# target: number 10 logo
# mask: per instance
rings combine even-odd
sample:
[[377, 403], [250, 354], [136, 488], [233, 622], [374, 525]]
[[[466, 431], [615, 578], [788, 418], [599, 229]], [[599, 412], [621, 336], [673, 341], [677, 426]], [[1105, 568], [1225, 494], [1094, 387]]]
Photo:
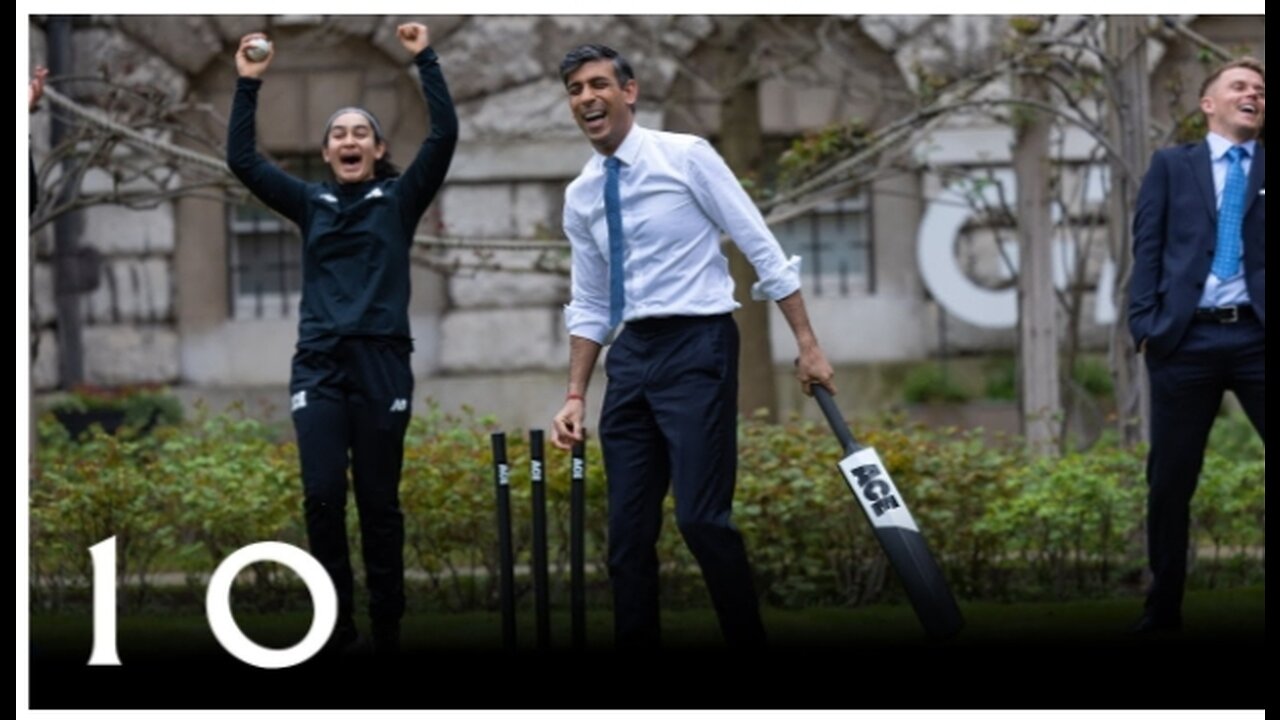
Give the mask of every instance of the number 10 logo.
[[[320, 563], [303, 550], [288, 544], [277, 542], [260, 542], [239, 549], [218, 565], [210, 579], [206, 597], [206, 613], [210, 628], [220, 645], [229, 653], [243, 662], [260, 668], [273, 669], [286, 668], [302, 663], [320, 651], [331, 635], [337, 619], [337, 597], [331, 579]], [[233, 581], [240, 571], [252, 564], [265, 561], [276, 562], [289, 568], [299, 575], [308, 589], [314, 608], [311, 627], [301, 641], [291, 647], [280, 649], [267, 648], [255, 643], [240, 630], [231, 611], [230, 597]], [[116, 650], [116, 599], [115, 594], [116, 542], [113, 536], [89, 548], [93, 567], [93, 645], [88, 665], [122, 665]]]

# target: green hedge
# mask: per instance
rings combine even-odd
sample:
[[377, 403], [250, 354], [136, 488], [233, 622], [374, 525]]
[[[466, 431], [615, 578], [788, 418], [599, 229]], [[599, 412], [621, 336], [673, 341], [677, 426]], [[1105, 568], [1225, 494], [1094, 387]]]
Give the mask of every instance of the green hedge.
[[[125, 605], [149, 601], [163, 573], [176, 574], [196, 596], [206, 574], [235, 549], [255, 541], [280, 540], [305, 547], [296, 447], [253, 419], [231, 415], [198, 418], [184, 427], [160, 427], [150, 435], [90, 433], [76, 443], [48, 417], [40, 422], [37, 473], [31, 488], [31, 575], [33, 607], [54, 607], [85, 596], [91, 574], [87, 547], [115, 534]], [[1061, 598], [1137, 591], [1144, 559], [1141, 524], [1144, 510], [1144, 452], [1106, 444], [1058, 459], [1029, 459], [1009, 440], [988, 438], [982, 432], [908, 427], [892, 416], [862, 431], [862, 440], [877, 448], [958, 595], [968, 599]], [[900, 589], [849, 491], [835, 470], [838, 448], [826, 427], [796, 420], [778, 426], [745, 420], [740, 424], [739, 475], [734, 518], [745, 537], [763, 599], [778, 606], [851, 605], [900, 599]], [[496, 527], [489, 435], [496, 427], [490, 418], [448, 417], [434, 408], [414, 418], [407, 437], [401, 495], [406, 522], [406, 565], [411, 573], [413, 605], [452, 609], [496, 608]], [[1254, 582], [1262, 569], [1249, 553], [1265, 546], [1265, 464], [1262, 444], [1242, 418], [1219, 420], [1194, 505], [1193, 536], [1202, 551], [1190, 581], [1201, 586]], [[593, 602], [607, 602], [605, 482], [598, 443], [588, 443], [588, 588]], [[567, 599], [568, 456], [548, 446], [547, 470], [553, 598]], [[674, 605], [707, 604], [697, 566], [675, 529], [670, 499], [660, 546], [665, 601]], [[508, 434], [516, 549], [521, 564], [530, 559], [530, 499], [527, 439], [517, 432]], [[269, 589], [293, 583], [291, 575], [271, 563], [253, 567], [253, 587]], [[353, 498], [348, 505], [354, 563], [360, 563]], [[522, 602], [530, 595], [528, 574], [517, 575]]]

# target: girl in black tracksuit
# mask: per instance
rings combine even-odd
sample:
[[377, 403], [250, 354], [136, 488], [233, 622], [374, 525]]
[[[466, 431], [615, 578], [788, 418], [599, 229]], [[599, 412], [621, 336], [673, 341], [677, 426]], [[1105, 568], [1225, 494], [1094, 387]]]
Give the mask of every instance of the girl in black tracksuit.
[[402, 176], [388, 163], [381, 129], [375, 117], [360, 108], [344, 108], [329, 120], [322, 151], [334, 174], [333, 182], [307, 183], [288, 175], [262, 157], [255, 149], [255, 113], [262, 74], [274, 53], [255, 63], [246, 52], [261, 34], [246, 35], [237, 52], [238, 81], [229, 126], [227, 158], [231, 170], [260, 201], [297, 224], [303, 237], [303, 282], [298, 340], [290, 384], [292, 413], [301, 462], [306, 522], [311, 554], [328, 570], [337, 591], [340, 618], [329, 645], [338, 649], [354, 640], [352, 576], [345, 525], [347, 470], [350, 465], [359, 516], [375, 652], [398, 650], [399, 625], [404, 609], [403, 566], [404, 530], [398, 495], [404, 436], [410, 417], [413, 379], [408, 358], [412, 349], [408, 318], [410, 253], [415, 227], [444, 180], [457, 140], [457, 117], [434, 50], [429, 47], [425, 25], [407, 24], [398, 29], [399, 40], [414, 56], [430, 115], [431, 132]]

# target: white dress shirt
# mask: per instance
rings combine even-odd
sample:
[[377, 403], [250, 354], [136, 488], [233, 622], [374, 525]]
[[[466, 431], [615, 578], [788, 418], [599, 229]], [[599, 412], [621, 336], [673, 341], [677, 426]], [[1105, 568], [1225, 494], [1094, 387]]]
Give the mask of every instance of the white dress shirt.
[[[726, 163], [706, 141], [695, 136], [648, 130], [635, 124], [614, 154], [621, 162], [619, 181], [624, 249], [624, 322], [664, 316], [703, 316], [727, 313], [740, 307], [733, 299], [734, 284], [719, 243], [722, 233], [729, 235], [752, 264], [760, 279], [751, 289], [756, 300], [780, 300], [800, 289], [799, 257], [787, 258], [756, 207]], [[568, 333], [603, 344], [610, 331], [609, 242], [604, 200], [605, 157], [596, 153], [566, 190], [563, 225], [572, 247], [572, 298], [565, 311]]]
[[[1234, 305], [1246, 305], [1250, 302], [1243, 272], [1244, 266], [1242, 257], [1241, 271], [1231, 278], [1220, 279], [1211, 272], [1208, 274], [1199, 307], [1218, 307]], [[1235, 144], [1226, 138], [1215, 133], [1209, 133], [1207, 137], [1210, 153], [1215, 193], [1215, 203], [1220, 209], [1229, 161], [1225, 158], [1227, 151]], [[1240, 162], [1247, 182], [1251, 169], [1252, 160], [1256, 151], [1256, 142], [1252, 140], [1242, 144], [1248, 155]]]

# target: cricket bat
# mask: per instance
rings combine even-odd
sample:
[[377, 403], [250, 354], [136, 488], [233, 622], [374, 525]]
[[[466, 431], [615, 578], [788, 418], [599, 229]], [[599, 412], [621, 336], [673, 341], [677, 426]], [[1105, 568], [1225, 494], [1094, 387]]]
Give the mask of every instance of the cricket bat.
[[814, 384], [812, 390], [831, 428], [841, 443], [845, 456], [838, 464], [841, 473], [863, 510], [875, 534], [903, 585], [911, 603], [928, 636], [939, 639], [954, 636], [964, 625], [959, 609], [942, 573], [899, 492], [874, 449], [860, 445], [855, 439], [829, 392], [824, 387]]

